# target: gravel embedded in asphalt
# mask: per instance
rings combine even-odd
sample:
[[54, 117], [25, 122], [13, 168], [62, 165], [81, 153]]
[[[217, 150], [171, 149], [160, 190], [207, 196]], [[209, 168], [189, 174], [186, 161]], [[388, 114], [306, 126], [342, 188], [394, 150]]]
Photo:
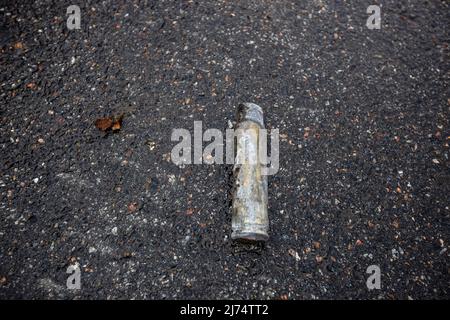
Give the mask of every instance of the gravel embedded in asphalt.
[[[0, 6], [1, 28], [0, 131], [1, 135], [0, 206], [0, 298], [127, 299], [242, 299], [448, 299], [450, 278], [449, 255], [449, 121], [450, 93], [448, 88], [450, 11], [448, 1], [428, 0], [381, 1], [381, 31], [366, 28], [368, 1], [244, 1], [136, 1], [81, 1], [81, 30], [67, 30], [66, 9], [73, 1], [3, 1]], [[265, 111], [267, 128], [280, 130], [280, 171], [269, 179], [270, 240], [264, 245], [244, 245], [231, 242], [231, 165], [187, 165], [180, 168], [170, 161], [172, 129], [184, 128], [192, 132], [194, 121], [203, 121], [203, 130], [214, 128], [224, 131], [235, 118], [237, 104], [248, 101], [258, 103]], [[79, 263], [81, 270], [81, 290], [69, 290], [66, 286], [68, 266]], [[123, 116], [120, 130], [101, 132], [94, 124], [98, 118]], [[381, 289], [367, 290], [368, 266], [380, 266]]]

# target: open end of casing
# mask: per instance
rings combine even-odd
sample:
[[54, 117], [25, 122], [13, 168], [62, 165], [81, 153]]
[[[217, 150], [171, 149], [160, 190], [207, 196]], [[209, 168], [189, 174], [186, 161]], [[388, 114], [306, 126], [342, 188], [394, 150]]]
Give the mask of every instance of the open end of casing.
[[253, 103], [242, 103], [238, 105], [237, 112], [237, 119], [238, 123], [244, 121], [248, 120], [249, 121], [253, 121], [260, 125], [261, 128], [264, 128], [264, 115], [263, 111], [261, 107]]

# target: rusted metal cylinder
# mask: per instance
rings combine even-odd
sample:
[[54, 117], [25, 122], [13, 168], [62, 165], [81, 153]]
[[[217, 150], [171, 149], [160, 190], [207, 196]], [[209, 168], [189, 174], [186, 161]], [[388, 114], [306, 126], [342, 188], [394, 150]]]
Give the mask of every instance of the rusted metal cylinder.
[[236, 153], [233, 171], [234, 175], [234, 185], [232, 207], [232, 239], [244, 241], [267, 241], [269, 237], [268, 234], [269, 225], [268, 214], [268, 184], [267, 175], [263, 174], [263, 165], [261, 161], [260, 148], [259, 144], [261, 131], [264, 127], [263, 109], [254, 103], [244, 103], [239, 105], [237, 118], [238, 122], [235, 132], [236, 142]]

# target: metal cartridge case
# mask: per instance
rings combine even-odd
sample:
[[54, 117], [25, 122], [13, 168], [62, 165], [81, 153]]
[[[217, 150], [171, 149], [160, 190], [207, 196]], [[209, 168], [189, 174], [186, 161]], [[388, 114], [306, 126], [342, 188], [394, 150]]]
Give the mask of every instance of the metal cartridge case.
[[268, 216], [268, 184], [267, 175], [263, 174], [263, 165], [261, 161], [260, 148], [260, 139], [261, 129], [264, 129], [263, 110], [258, 105], [251, 103], [245, 103], [238, 106], [238, 120], [237, 127], [235, 131], [236, 143], [236, 154], [233, 171], [234, 175], [234, 184], [232, 210], [232, 239], [247, 241], [268, 241], [268, 236], [269, 223]]

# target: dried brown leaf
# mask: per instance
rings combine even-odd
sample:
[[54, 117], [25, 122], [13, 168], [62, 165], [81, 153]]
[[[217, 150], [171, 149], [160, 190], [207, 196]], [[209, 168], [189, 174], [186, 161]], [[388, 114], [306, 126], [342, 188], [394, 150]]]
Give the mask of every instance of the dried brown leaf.
[[106, 131], [112, 127], [113, 125], [113, 120], [109, 117], [107, 118], [100, 118], [95, 121], [95, 125], [98, 129], [102, 131]]
[[105, 132], [109, 130], [116, 131], [120, 130], [122, 125], [123, 114], [120, 114], [122, 115], [110, 117], [100, 118], [95, 121], [95, 126], [100, 130]]

